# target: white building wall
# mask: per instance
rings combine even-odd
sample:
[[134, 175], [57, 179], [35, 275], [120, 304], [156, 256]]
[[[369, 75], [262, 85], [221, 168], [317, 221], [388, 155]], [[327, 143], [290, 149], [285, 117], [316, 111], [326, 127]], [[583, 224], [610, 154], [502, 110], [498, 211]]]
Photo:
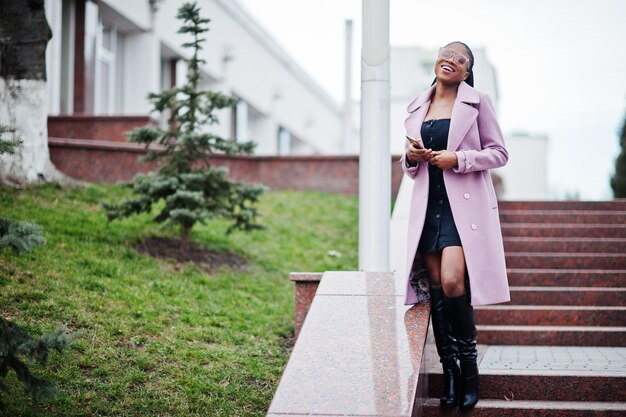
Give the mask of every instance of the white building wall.
[[[280, 127], [287, 130], [292, 138], [297, 138], [298, 146], [292, 147], [293, 151], [331, 154], [340, 152], [342, 129], [342, 111], [338, 104], [293, 61], [271, 37], [235, 0], [198, 0], [202, 16], [211, 19], [201, 56], [206, 62], [201, 69], [205, 77], [203, 87], [237, 96], [247, 104], [248, 121], [239, 120], [236, 124], [240, 129], [245, 126], [242, 136], [257, 142], [256, 154], [274, 154], [278, 152], [278, 133]], [[116, 92], [114, 111], [103, 112], [99, 106], [100, 114], [123, 114], [128, 115], [145, 114], [151, 109], [146, 96], [160, 87], [163, 73], [160, 60], [177, 56], [188, 58], [189, 52], [179, 46], [190, 37], [176, 33], [181, 24], [175, 14], [185, 0], [162, 0], [156, 2], [157, 10], [151, 8], [149, 0], [96, 0], [102, 20], [115, 27], [118, 35], [118, 59], [122, 61], [116, 63]], [[230, 138], [233, 113], [229, 108], [219, 112], [220, 124], [209, 128], [214, 132]], [[49, 71], [52, 91], [60, 85], [57, 66], [51, 65]], [[60, 31], [60, 19], [50, 19], [54, 31]], [[60, 4], [74, 0], [45, 0], [51, 4]], [[58, 105], [52, 108], [51, 114], [61, 113]], [[51, 104], [58, 103], [60, 99], [51, 97]], [[50, 54], [60, 55], [51, 48]], [[355, 134], [353, 141], [359, 141]]]
[[[258, 143], [256, 154], [274, 154], [278, 152], [278, 129], [282, 126], [309, 144], [315, 153], [335, 153], [341, 130], [341, 115], [339, 107], [313, 80], [309, 78], [252, 18], [232, 0], [204, 0], [198, 2], [202, 15], [211, 19], [202, 56], [207, 62], [202, 68], [210, 78], [216, 80], [212, 87], [227, 94], [233, 94], [245, 101], [257, 111], [256, 117], [248, 120], [249, 131], [243, 134]], [[162, 42], [169, 48], [182, 56], [188, 53], [179, 45], [188, 39], [177, 33], [179, 22], [175, 17], [177, 10], [184, 0], [167, 0], [162, 3], [157, 15], [157, 24]], [[221, 124], [213, 129], [223, 135], [229, 136], [231, 111], [221, 111], [219, 115]]]
[[492, 171], [503, 179], [503, 200], [546, 200], [550, 199], [547, 177], [547, 156], [549, 145], [547, 137], [535, 135], [514, 134], [504, 138], [509, 156], [508, 164]]
[[[54, 114], [59, 113], [60, 109], [61, 96], [61, 37], [59, 28], [59, 33], [53, 32], [52, 40], [50, 40], [46, 50], [46, 66], [47, 78], [50, 80], [58, 80], [58, 82], [50, 82], [46, 84], [48, 101], [47, 104], [48, 112]], [[47, 19], [51, 27], [62, 28], [62, 4], [60, 0], [45, 0], [44, 6]]]

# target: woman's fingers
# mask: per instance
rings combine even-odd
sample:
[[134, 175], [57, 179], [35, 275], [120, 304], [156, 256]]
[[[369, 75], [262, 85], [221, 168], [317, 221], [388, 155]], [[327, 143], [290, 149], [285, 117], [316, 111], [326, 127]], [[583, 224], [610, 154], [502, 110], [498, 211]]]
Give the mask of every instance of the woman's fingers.
[[432, 157], [432, 153], [434, 152], [430, 149], [420, 149], [419, 151], [418, 149], [418, 153], [423, 159], [427, 160], [430, 160]]
[[432, 157], [434, 152], [430, 149], [417, 148], [411, 143], [409, 146], [408, 153], [410, 158], [414, 160], [417, 160], [430, 161]]

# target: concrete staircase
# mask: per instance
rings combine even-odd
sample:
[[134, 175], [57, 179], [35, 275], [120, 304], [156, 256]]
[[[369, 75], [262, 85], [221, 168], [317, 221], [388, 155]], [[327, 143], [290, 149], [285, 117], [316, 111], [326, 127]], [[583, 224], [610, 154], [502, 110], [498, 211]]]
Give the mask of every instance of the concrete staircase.
[[[626, 415], [626, 200], [601, 202], [502, 202], [499, 207], [511, 290], [511, 302], [503, 305], [476, 307], [481, 378], [481, 401], [469, 414], [479, 416], [607, 416]], [[457, 410], [441, 412], [437, 398], [441, 391], [441, 369], [437, 362], [430, 367], [428, 382], [428, 398], [423, 410], [425, 415], [455, 415]]]

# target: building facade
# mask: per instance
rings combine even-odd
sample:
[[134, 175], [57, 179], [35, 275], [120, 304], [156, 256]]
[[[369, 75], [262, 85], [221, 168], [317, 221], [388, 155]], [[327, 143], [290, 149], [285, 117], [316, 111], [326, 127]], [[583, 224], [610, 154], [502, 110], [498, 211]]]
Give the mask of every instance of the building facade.
[[[124, 141], [123, 132], [148, 122], [163, 123], [161, 115], [150, 113], [149, 93], [185, 83], [187, 52], [180, 45], [189, 39], [177, 33], [180, 23], [175, 16], [183, 0], [45, 0], [47, 17], [54, 35], [47, 48], [49, 131], [51, 137], [113, 141]], [[220, 123], [207, 128], [214, 133], [241, 141], [253, 140], [257, 145], [255, 153], [259, 155], [331, 155], [359, 153], [360, 102], [341, 107], [290, 57], [236, 0], [198, 0], [202, 15], [211, 19], [201, 58], [207, 62], [202, 66], [202, 88], [234, 95], [239, 100], [234, 107], [217, 112]], [[393, 155], [404, 153], [404, 124], [407, 103], [430, 85], [434, 77], [433, 69], [438, 50], [416, 47], [395, 47], [391, 49], [390, 148]], [[548, 199], [546, 157], [548, 139], [541, 136], [511, 135], [506, 138], [510, 159], [508, 166], [494, 171], [502, 180], [500, 197], [508, 199]], [[495, 69], [483, 48], [474, 48], [476, 87], [488, 93], [498, 108], [499, 96]], [[521, 174], [521, 161], [534, 167], [532, 174]], [[347, 47], [351, 42], [351, 31], [346, 38]], [[344, 117], [351, 107], [350, 117]]]
[[[89, 116], [100, 122], [108, 120], [149, 115], [148, 93], [184, 83], [186, 68], [184, 60], [188, 53], [180, 45], [189, 39], [177, 33], [180, 23], [175, 16], [183, 0], [46, 0], [46, 11], [53, 35], [47, 51], [49, 98], [49, 115], [62, 117], [63, 123], [71, 123], [71, 117]], [[339, 105], [316, 83], [295, 62], [235, 0], [198, 0], [202, 16], [211, 19], [201, 58], [207, 62], [202, 66], [202, 88], [233, 95], [239, 99], [237, 105], [218, 113], [220, 123], [211, 127], [211, 131], [224, 137], [256, 141], [256, 154], [333, 154], [340, 147], [342, 136], [342, 111]], [[158, 115], [152, 114], [151, 118], [158, 121]]]

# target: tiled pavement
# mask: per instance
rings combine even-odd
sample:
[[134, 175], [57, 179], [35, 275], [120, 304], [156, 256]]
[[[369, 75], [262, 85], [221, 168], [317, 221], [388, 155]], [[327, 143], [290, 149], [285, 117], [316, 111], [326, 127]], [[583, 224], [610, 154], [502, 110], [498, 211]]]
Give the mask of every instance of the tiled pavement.
[[626, 374], [626, 348], [620, 347], [555, 346], [484, 346], [482, 360], [479, 368], [484, 371], [516, 371], [539, 370], [543, 372], [558, 371], [571, 371], [580, 374], [598, 374], [596, 373], [622, 375]]

